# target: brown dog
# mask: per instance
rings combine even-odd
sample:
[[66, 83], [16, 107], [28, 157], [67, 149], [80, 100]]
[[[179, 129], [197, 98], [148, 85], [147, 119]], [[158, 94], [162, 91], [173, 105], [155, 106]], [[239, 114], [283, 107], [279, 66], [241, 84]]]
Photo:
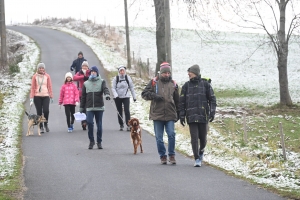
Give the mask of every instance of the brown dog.
[[[33, 135], [33, 130], [35, 125], [37, 125], [38, 129], [38, 135], [41, 136], [40, 130], [39, 126], [40, 128], [40, 123], [47, 122], [46, 118], [43, 115], [41, 116], [33, 114], [28, 114], [25, 110], [25, 112], [28, 117], [28, 128], [26, 136]], [[31, 130], [32, 127], [32, 132]]]
[[139, 125], [139, 120], [137, 118], [133, 118], [129, 120], [128, 123], [131, 127], [131, 131], [130, 135], [134, 148], [134, 154], [138, 153], [137, 152], [137, 149], [139, 145], [140, 147], [141, 153], [143, 153], [142, 144], [141, 133], [141, 129]]

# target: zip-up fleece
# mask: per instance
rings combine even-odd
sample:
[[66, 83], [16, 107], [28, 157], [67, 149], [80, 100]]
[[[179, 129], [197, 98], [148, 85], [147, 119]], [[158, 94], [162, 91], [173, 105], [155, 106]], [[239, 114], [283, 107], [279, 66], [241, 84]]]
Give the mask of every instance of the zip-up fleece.
[[77, 101], [78, 103], [79, 101], [79, 92], [76, 85], [72, 82], [68, 82], [61, 86], [59, 101], [59, 105], [75, 105]]
[[[30, 98], [34, 98], [34, 96], [38, 96], [43, 97], [50, 96], [48, 97], [53, 98], [52, 85], [51, 79], [48, 73], [41, 74], [35, 73], [32, 78], [30, 96]], [[41, 86], [41, 88], [39, 84], [43, 84]], [[44, 77], [44, 81], [43, 79]]]
[[[170, 81], [162, 81], [159, 79], [153, 87], [152, 82], [152, 80], [150, 81], [142, 93], [142, 95], [143, 99], [147, 100], [151, 100], [150, 110], [149, 114], [149, 118], [150, 120], [171, 121], [177, 121], [177, 110], [179, 109], [178, 104], [179, 104], [179, 100], [178, 85], [174, 86], [174, 83], [170, 77]], [[164, 99], [161, 101], [155, 101], [154, 99], [156, 94], [163, 96]]]
[[104, 104], [103, 93], [105, 97], [110, 95], [108, 88], [107, 88], [105, 80], [101, 79], [102, 78], [98, 76], [98, 77], [91, 79], [91, 78], [84, 82], [82, 90], [82, 94], [80, 106], [83, 110], [85, 107], [87, 111], [91, 111], [104, 110]]
[[192, 122], [201, 123], [208, 123], [210, 113], [215, 113], [216, 109], [216, 98], [213, 90], [211, 86], [207, 81], [203, 81], [200, 76], [191, 79], [183, 85], [180, 96], [180, 102], [179, 106], [180, 114], [180, 118], [186, 117], [188, 123], [194, 123]]

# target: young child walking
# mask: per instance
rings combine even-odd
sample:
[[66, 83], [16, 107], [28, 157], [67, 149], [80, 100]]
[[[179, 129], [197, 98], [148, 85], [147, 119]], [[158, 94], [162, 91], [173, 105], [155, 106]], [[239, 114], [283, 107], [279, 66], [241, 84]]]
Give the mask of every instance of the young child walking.
[[75, 108], [78, 104], [79, 106], [79, 92], [77, 87], [73, 82], [73, 78], [72, 73], [68, 72], [67, 72], [65, 76], [65, 80], [60, 90], [59, 104], [60, 106], [63, 105], [65, 109], [66, 121], [67, 119], [68, 132], [72, 132], [74, 127], [73, 124], [74, 124], [75, 116], [74, 118]]

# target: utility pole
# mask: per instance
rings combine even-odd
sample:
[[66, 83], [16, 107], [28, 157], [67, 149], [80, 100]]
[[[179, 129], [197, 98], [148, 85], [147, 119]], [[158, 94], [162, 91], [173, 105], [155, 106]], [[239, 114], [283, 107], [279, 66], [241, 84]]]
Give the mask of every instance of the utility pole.
[[127, 66], [130, 70], [131, 66], [131, 57], [130, 48], [129, 33], [128, 18], [127, 2], [127, 0], [124, 0], [125, 14], [125, 23], [126, 35], [126, 39], [127, 55]]
[[[169, 0], [164, 0], [164, 4], [165, 22], [165, 42], [166, 56], [166, 60], [172, 67], [172, 62], [171, 45], [171, 32], [170, 15], [170, 11]], [[171, 69], [172, 71], [172, 68]]]
[[7, 57], [6, 40], [6, 32], [5, 17], [4, 4], [4, 0], [0, 0], [0, 18], [1, 26], [0, 24], [1, 31], [0, 29], [1, 35], [1, 67], [4, 69], [7, 65]]

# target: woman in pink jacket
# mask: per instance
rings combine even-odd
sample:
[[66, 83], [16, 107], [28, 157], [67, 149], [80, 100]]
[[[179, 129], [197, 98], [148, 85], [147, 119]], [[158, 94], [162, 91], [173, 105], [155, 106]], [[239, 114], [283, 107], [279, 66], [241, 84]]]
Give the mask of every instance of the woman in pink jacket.
[[[89, 65], [87, 61], [85, 61], [82, 63], [81, 70], [75, 74], [73, 79], [74, 81], [78, 81], [79, 82], [79, 86], [78, 91], [79, 89], [79, 96], [81, 100], [82, 90], [82, 88], [85, 81], [88, 80], [88, 79], [90, 75]], [[86, 130], [87, 123], [86, 120], [83, 120], [81, 123], [83, 130]], [[82, 111], [85, 113], [86, 113], [86, 110]]]
[[75, 110], [75, 106], [79, 105], [79, 93], [77, 87], [73, 82], [73, 78], [72, 73], [68, 72], [65, 76], [65, 80], [60, 90], [59, 105], [61, 106], [62, 104], [65, 108], [65, 112], [68, 128], [68, 132], [72, 132], [74, 127], [73, 125], [74, 123], [75, 118], [74, 117]]

